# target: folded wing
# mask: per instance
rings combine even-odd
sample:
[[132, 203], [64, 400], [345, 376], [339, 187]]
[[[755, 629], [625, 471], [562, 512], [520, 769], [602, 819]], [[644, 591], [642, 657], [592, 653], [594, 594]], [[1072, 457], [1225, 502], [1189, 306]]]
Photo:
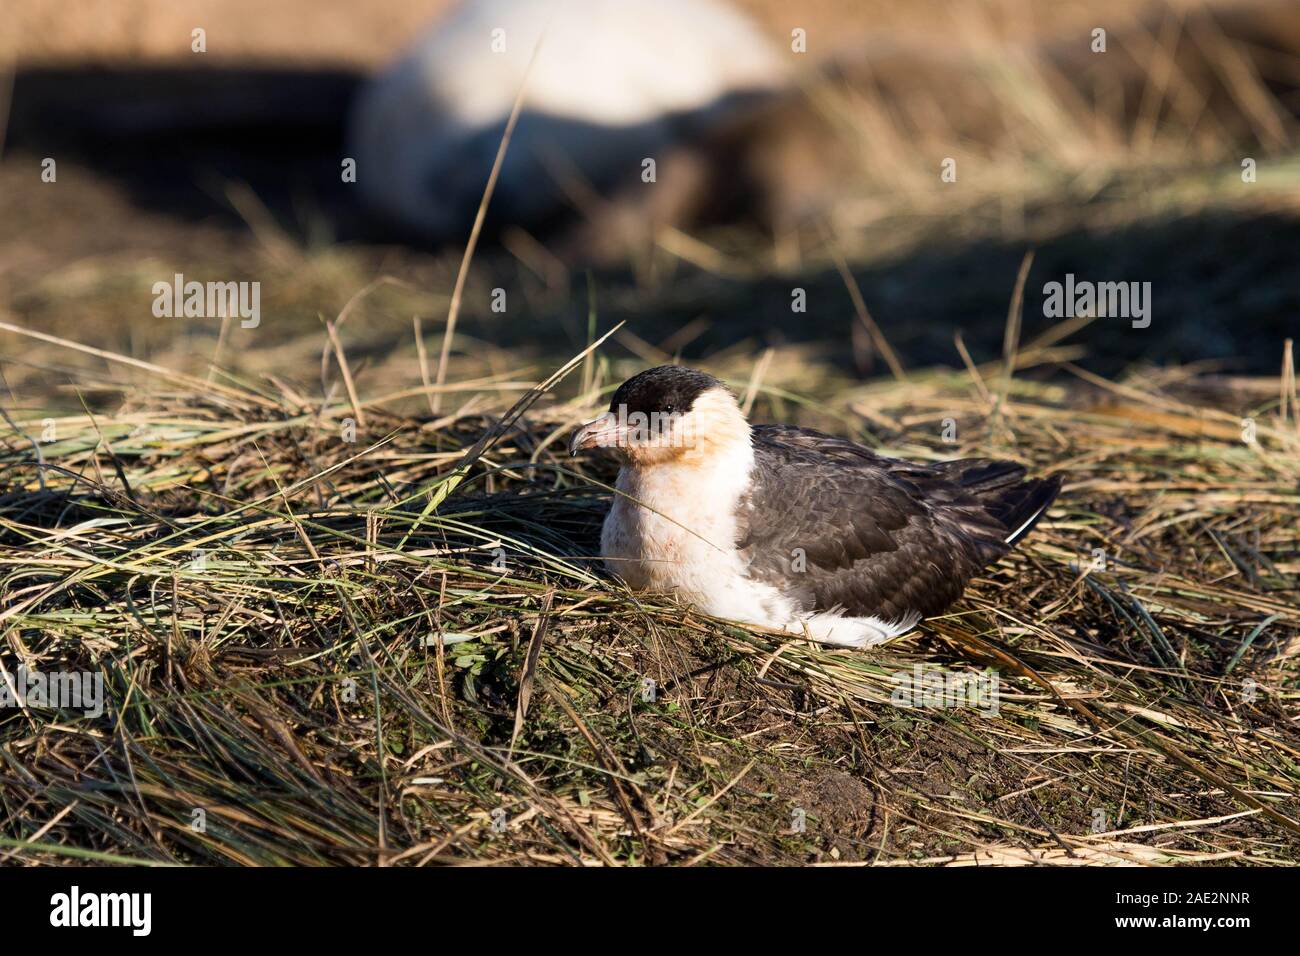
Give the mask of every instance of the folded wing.
[[1015, 463], [976, 458], [924, 466], [883, 457], [854, 442], [791, 426], [758, 426], [754, 429], [755, 469], [751, 491], [740, 505], [738, 545], [752, 578], [776, 586], [810, 612], [840, 609], [844, 614], [889, 620], [937, 613], [956, 601], [970, 579], [983, 567], [1005, 554], [1034, 523], [1059, 490], [1059, 478], [1023, 481], [1024, 469]]

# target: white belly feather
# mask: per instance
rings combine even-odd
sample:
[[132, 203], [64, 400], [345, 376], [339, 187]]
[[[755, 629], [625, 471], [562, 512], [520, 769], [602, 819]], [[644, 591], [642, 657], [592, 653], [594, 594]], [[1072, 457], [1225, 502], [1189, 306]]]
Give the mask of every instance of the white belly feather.
[[766, 618], [790, 607], [774, 588], [747, 580], [736, 546], [735, 508], [744, 484], [709, 480], [696, 468], [684, 465], [664, 465], [640, 469], [622, 469], [616, 486], [618, 491], [602, 531], [602, 551], [608, 569], [623, 578], [634, 589], [674, 593], [680, 600], [695, 604], [711, 615], [749, 621], [756, 610]]

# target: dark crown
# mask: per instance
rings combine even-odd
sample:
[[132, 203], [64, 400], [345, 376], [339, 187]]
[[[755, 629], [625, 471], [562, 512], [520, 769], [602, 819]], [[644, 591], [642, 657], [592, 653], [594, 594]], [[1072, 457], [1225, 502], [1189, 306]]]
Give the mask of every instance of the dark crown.
[[648, 414], [655, 412], [683, 414], [690, 411], [697, 397], [709, 389], [724, 385], [721, 381], [703, 372], [681, 366], [659, 366], [639, 373], [625, 381], [614, 394], [610, 406], [610, 411], [617, 412], [620, 406], [626, 406], [627, 413], [640, 412]]

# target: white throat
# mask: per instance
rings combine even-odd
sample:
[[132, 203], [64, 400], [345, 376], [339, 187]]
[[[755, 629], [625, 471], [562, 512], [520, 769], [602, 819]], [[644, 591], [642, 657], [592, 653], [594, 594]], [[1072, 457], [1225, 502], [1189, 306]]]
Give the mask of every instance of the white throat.
[[720, 390], [699, 396], [692, 409], [697, 445], [683, 454], [653, 463], [624, 465], [616, 482], [617, 493], [602, 532], [602, 552], [608, 568], [635, 588], [671, 592], [703, 605], [705, 595], [716, 591], [718, 576], [735, 576], [740, 570], [736, 553], [737, 506], [750, 485], [754, 459], [750, 430], [730, 393]]

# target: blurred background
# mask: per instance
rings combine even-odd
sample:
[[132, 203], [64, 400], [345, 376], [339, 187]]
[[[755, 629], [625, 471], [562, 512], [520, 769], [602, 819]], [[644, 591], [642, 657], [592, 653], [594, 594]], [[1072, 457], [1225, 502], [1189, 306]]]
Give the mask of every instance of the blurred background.
[[[830, 388], [903, 368], [985, 362], [1001, 355], [1011, 294], [1029, 251], [1021, 342], [1041, 345], [1040, 375], [1068, 360], [1102, 373], [1208, 361], [1226, 374], [1276, 374], [1300, 306], [1300, 167], [1294, 121], [1300, 106], [1300, 4], [1267, 2], [1134, 2], [735, 0], [757, 37], [735, 41], [720, 27], [713, 68], [762, 54], [773, 64], [762, 96], [734, 107], [702, 87], [701, 105], [649, 123], [660, 180], [643, 189], [640, 141], [624, 156], [586, 121], [566, 129], [563, 162], [573, 189], [524, 164], [553, 134], [525, 107], [465, 288], [449, 378], [499, 376], [565, 359], [618, 320], [628, 321], [605, 351], [616, 373], [678, 356], [742, 375], [762, 356], [769, 382]], [[458, 89], [430, 89], [433, 114], [407, 96], [366, 127], [363, 99], [407, 50], [438, 42], [427, 31], [454, 6], [440, 0], [68, 2], [9, 0], [0, 50], [0, 320], [173, 367], [271, 371], [317, 386], [323, 323], [352, 303], [342, 337], [360, 378], [419, 380], [412, 319], [436, 354], [468, 233], [511, 104], [510, 85], [475, 78], [485, 62], [425, 53]], [[1152, 283], [1152, 325], [1141, 330], [1116, 317], [1065, 323], [1043, 314], [1043, 286], [1072, 272], [1081, 279]], [[152, 286], [178, 273], [195, 280], [260, 282], [261, 324], [155, 317]], [[382, 167], [433, 143], [457, 176], [430, 173], [429, 194], [388, 204], [339, 175], [341, 160], [369, 147]], [[58, 394], [67, 375], [36, 343], [0, 330], [0, 360], [11, 395]], [[640, 43], [652, 68], [692, 76], [682, 45], [638, 28], [634, 3], [625, 19], [591, 24], [592, 46]], [[456, 217], [439, 233], [404, 221], [404, 210], [430, 198], [456, 204]], [[483, 90], [478, 128], [431, 120], [475, 97], [463, 87]], [[543, 100], [552, 73], [582, 66], [542, 55], [530, 80]], [[566, 210], [526, 208], [540, 189]], [[619, 56], [600, 68], [616, 88]], [[56, 181], [42, 181], [44, 160], [56, 161]], [[487, 2], [505, 18], [520, 4]]]

